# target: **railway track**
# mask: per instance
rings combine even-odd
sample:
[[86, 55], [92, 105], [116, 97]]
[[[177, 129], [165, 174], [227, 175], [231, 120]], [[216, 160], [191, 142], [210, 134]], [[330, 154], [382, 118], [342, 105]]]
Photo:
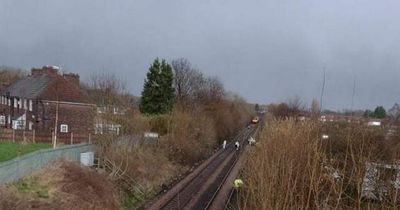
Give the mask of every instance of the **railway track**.
[[222, 149], [208, 161], [198, 173], [194, 175], [176, 190], [174, 191], [172, 195], [161, 197], [157, 205], [152, 206], [148, 209], [176, 210], [191, 209], [208, 209], [216, 197], [216, 196], [236, 163], [240, 154], [243, 149], [236, 151], [234, 146], [234, 142], [237, 141], [241, 142], [241, 147], [244, 147], [248, 138], [255, 132], [257, 126], [255, 125], [241, 130], [237, 136], [227, 145], [226, 149]]

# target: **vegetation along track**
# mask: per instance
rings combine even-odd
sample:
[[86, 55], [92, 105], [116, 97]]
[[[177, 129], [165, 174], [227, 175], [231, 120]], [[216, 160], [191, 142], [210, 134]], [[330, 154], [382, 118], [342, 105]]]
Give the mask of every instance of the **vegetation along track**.
[[167, 210], [194, 209], [207, 209], [212, 202], [226, 178], [229, 174], [240, 153], [235, 151], [234, 144], [236, 140], [241, 142], [240, 146], [244, 147], [248, 138], [255, 132], [257, 125], [255, 125], [248, 128], [242, 129], [230, 144], [228, 144], [225, 150], [220, 149], [219, 154], [214, 156], [212, 160], [208, 162], [206, 166], [195, 176], [169, 199], [166, 199], [160, 209]]

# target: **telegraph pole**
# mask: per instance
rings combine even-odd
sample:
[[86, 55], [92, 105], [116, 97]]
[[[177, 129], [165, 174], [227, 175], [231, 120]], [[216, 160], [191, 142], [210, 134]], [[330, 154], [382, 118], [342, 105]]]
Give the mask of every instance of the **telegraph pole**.
[[55, 149], [57, 144], [57, 138], [58, 124], [59, 108], [59, 99], [58, 90], [58, 86], [56, 83], [56, 89], [55, 87], [57, 96], [56, 106], [56, 110], [55, 123], [54, 136], [53, 149]]
[[58, 122], [58, 118], [59, 106], [59, 102], [57, 99], [56, 106], [56, 110], [55, 125], [54, 136], [53, 149], [55, 149], [57, 144], [57, 138]]

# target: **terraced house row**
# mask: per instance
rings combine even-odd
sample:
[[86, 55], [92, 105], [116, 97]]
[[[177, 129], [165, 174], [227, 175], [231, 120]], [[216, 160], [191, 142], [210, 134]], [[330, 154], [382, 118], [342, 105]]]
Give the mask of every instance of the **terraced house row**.
[[79, 87], [80, 80], [79, 75], [70, 73], [68, 74], [60, 74], [57, 66], [45, 66], [41, 68], [33, 68], [30, 75], [7, 86], [1, 90], [0, 105], [0, 126], [4, 128], [11, 128], [15, 130], [23, 130], [28, 131], [32, 130], [49, 133], [56, 132], [60, 134], [79, 133], [104, 133], [97, 130], [108, 126], [104, 124], [99, 116], [96, 105], [90, 102], [88, 95]]

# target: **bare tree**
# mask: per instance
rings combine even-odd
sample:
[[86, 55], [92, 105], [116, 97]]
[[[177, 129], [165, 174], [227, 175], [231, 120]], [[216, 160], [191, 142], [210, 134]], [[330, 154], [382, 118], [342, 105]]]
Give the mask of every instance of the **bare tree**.
[[127, 95], [126, 88], [126, 83], [120, 79], [115, 76], [115, 74], [107, 73], [96, 73], [92, 74], [87, 84], [87, 88], [90, 96], [97, 104], [105, 106], [112, 105], [117, 105], [123, 103], [122, 96]]
[[271, 114], [276, 118], [281, 119], [285, 119], [290, 117], [291, 113], [289, 106], [285, 103], [281, 103], [277, 104], [272, 104], [268, 105], [268, 109]]
[[193, 99], [197, 91], [199, 91], [204, 79], [202, 73], [198, 70], [192, 67], [191, 63], [187, 59], [183, 58], [180, 58], [172, 61], [172, 66], [174, 73], [174, 87], [176, 92], [176, 96], [177, 100], [186, 100]]
[[206, 81], [206, 85], [208, 89], [208, 96], [209, 100], [211, 100], [218, 101], [223, 99], [225, 95], [225, 90], [223, 85], [221, 81], [216, 77], [208, 77]]
[[225, 90], [222, 83], [218, 78], [214, 77], [204, 77], [202, 73], [198, 69], [194, 68], [188, 60], [183, 58], [180, 58], [172, 61], [172, 67], [174, 71], [174, 84], [176, 92], [176, 100], [178, 104], [184, 107], [192, 107], [194, 103], [204, 103], [212, 101], [217, 101], [222, 99], [225, 95]]
[[319, 117], [320, 113], [321, 109], [320, 111], [320, 106], [317, 100], [314, 98], [312, 101], [310, 109], [311, 115], [312, 118], [317, 119]]
[[288, 99], [287, 104], [290, 110], [290, 116], [296, 117], [297, 116], [302, 112], [306, 110], [305, 105], [299, 96], [295, 96]]
[[28, 72], [25, 70], [18, 68], [2, 66], [0, 66], [0, 84], [10, 84], [28, 75]]

